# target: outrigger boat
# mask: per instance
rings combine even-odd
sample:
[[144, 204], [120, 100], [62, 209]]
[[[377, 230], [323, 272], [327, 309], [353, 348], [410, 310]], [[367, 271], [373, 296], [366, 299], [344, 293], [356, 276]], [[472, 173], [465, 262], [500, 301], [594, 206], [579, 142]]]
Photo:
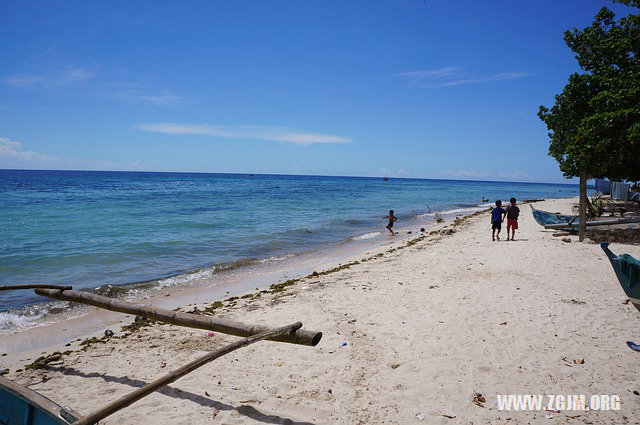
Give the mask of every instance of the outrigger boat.
[[538, 224], [542, 226], [555, 225], [570, 225], [578, 223], [578, 216], [564, 215], [556, 213], [552, 213], [534, 208], [532, 205], [530, 205], [532, 212], [534, 218]]
[[[536, 209], [532, 205], [531, 207], [533, 216], [537, 223], [544, 227], [546, 229], [551, 229], [571, 231], [576, 231], [579, 225], [579, 221], [578, 216], [564, 215], [556, 213], [552, 213]], [[585, 223], [586, 227], [601, 226], [607, 226], [614, 225], [640, 223], [640, 217], [624, 217], [622, 218], [603, 220], [596, 220], [594, 219]]]
[[143, 306], [82, 291], [73, 291], [70, 286], [45, 285], [15, 285], [13, 286], [0, 286], [0, 290], [34, 289], [36, 294], [54, 299], [80, 303], [177, 325], [208, 330], [243, 337], [242, 339], [211, 352], [124, 396], [86, 416], [81, 415], [68, 407], [62, 407], [40, 394], [0, 376], [0, 425], [91, 425], [130, 405], [187, 374], [222, 356], [243, 347], [262, 340], [267, 340], [311, 346], [318, 345], [323, 333], [301, 329], [302, 323], [298, 322], [274, 329], [264, 325], [249, 325], [225, 319], [167, 310], [155, 307]]
[[615, 272], [616, 276], [626, 295], [634, 306], [640, 311], [640, 261], [627, 254], [621, 254], [620, 256], [616, 256], [608, 247], [610, 243], [605, 242], [601, 243], [601, 247], [610, 261]]
[[15, 425], [64, 425], [76, 422], [81, 416], [67, 407], [62, 407], [38, 393], [25, 387], [19, 385], [5, 378], [0, 376], [0, 424]]

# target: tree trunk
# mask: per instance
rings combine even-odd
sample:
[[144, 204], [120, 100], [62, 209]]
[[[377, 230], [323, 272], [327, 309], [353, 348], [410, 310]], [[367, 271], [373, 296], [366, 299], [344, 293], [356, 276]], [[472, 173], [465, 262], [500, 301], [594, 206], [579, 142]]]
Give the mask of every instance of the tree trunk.
[[579, 240], [580, 242], [584, 241], [586, 230], [586, 210], [587, 192], [586, 188], [587, 184], [587, 175], [584, 171], [580, 173], [580, 179], [579, 202]]

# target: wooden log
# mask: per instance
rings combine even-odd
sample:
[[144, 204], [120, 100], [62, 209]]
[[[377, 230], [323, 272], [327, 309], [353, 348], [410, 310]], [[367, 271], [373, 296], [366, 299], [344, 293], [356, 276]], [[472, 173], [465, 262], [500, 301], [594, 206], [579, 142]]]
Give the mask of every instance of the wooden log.
[[[251, 325], [231, 320], [168, 310], [156, 307], [139, 305], [125, 301], [106, 297], [86, 292], [69, 290], [59, 291], [48, 289], [35, 289], [35, 294], [59, 300], [82, 303], [109, 310], [143, 317], [176, 325], [215, 331], [236, 336], [246, 337], [268, 331], [273, 329], [265, 325]], [[315, 346], [321, 339], [323, 333], [299, 329], [292, 334], [280, 335], [269, 338], [270, 340], [295, 344]]]
[[23, 284], [19, 285], [12, 285], [0, 286], [0, 291], [7, 290], [13, 290], [34, 289], [38, 288], [45, 289], [69, 290], [73, 287], [69, 286], [54, 285], [46, 284]]
[[[640, 217], [627, 217], [618, 219], [610, 220], [602, 220], [586, 221], [586, 227], [589, 227], [605, 225], [616, 225], [621, 224], [640, 223]], [[576, 227], [576, 224], [564, 223], [562, 224], [556, 224], [544, 225], [545, 229], [560, 229]]]
[[264, 339], [268, 339], [283, 335], [292, 334], [302, 326], [302, 323], [298, 322], [297, 323], [251, 336], [211, 352], [140, 388], [126, 395], [93, 413], [74, 423], [74, 425], [89, 425], [94, 424], [108, 416], [130, 405], [144, 397], [173, 382], [185, 375], [218, 358], [231, 352], [248, 345]]

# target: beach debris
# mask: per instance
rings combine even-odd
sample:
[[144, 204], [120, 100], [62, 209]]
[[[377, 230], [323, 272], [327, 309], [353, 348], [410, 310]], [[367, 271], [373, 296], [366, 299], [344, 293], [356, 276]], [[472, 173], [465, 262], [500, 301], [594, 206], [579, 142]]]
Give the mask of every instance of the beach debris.
[[583, 359], [574, 359], [573, 362], [575, 364], [585, 364], [585, 360]]
[[627, 305], [630, 301], [631, 300], [627, 298], [623, 303], [625, 305]]
[[347, 342], [343, 342], [340, 346], [341, 347], [347, 346]]
[[421, 413], [416, 413], [416, 417], [419, 421], [423, 421], [425, 417], [425, 415]]
[[640, 351], [640, 345], [637, 344], [631, 341], [627, 341], [626, 343], [632, 350], [637, 352]]
[[[25, 366], [25, 369], [41, 369], [46, 367], [50, 363], [62, 360], [63, 353], [57, 352], [47, 356], [42, 356], [37, 359], [31, 364]], [[65, 354], [67, 353], [69, 352], [65, 352]]]
[[319, 275], [320, 274], [316, 271], [314, 271], [310, 274], [314, 277], [318, 277]]
[[208, 337], [212, 337], [216, 335], [215, 334], [214, 332], [208, 332], [207, 335]]
[[500, 323], [498, 324], [500, 325], [507, 325], [507, 321], [504, 322]]
[[451, 235], [457, 232], [455, 231], [457, 230], [450, 228], [447, 228], [440, 230], [440, 232], [443, 235]]
[[553, 233], [552, 237], [553, 236], [555, 237], [570, 236], [571, 234], [571, 233], [566, 231], [560, 231]]
[[420, 231], [421, 232], [425, 232], [426, 231], [425, 228], [421, 228]]
[[566, 237], [562, 238], [562, 241], [566, 243], [570, 243], [572, 242], [570, 238]]
[[544, 416], [546, 417], [544, 418], [551, 419], [553, 418], [553, 415], [549, 414]]
[[8, 353], [2, 353], [1, 357], [2, 356], [3, 357], [8, 355]]
[[455, 415], [441, 414], [441, 416], [442, 416], [449, 419], [455, 419], [456, 417]]
[[390, 367], [391, 368], [395, 370], [396, 369], [401, 366], [400, 365], [399, 363], [393, 363], [389, 365]]
[[573, 299], [569, 300], [560, 300], [565, 303], [579, 305], [583, 305], [588, 304], [584, 301]]
[[407, 234], [412, 234], [412, 231], [407, 231]]
[[640, 396], [640, 392], [636, 391], [638, 390], [633, 390], [633, 394], [639, 396]]
[[1, 376], [5, 375], [9, 373], [9, 369], [5, 368], [1, 369], [0, 370], [0, 376]]
[[299, 289], [304, 290], [309, 290], [309, 287], [307, 286], [303, 286]]
[[477, 392], [474, 392], [473, 402], [477, 405], [481, 407], [485, 407], [483, 403], [487, 402], [486, 401], [486, 399], [481, 393]]
[[108, 329], [104, 332], [105, 337], [109, 338], [114, 336], [114, 332], [112, 330]]
[[204, 391], [204, 394], [208, 397], [210, 397], [210, 394], [206, 391]]

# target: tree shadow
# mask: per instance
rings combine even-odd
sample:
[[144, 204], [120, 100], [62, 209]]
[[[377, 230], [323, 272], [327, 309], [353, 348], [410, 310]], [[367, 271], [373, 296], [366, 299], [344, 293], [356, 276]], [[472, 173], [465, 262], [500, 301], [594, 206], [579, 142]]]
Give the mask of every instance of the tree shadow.
[[[252, 406], [248, 405], [241, 405], [237, 407], [227, 404], [190, 392], [186, 391], [170, 386], [166, 386], [156, 391], [156, 392], [172, 398], [191, 401], [205, 407], [214, 408], [221, 411], [229, 411], [234, 410], [240, 414], [256, 421], [271, 424], [304, 425], [315, 425], [310, 422], [300, 422], [274, 415], [269, 415], [261, 412]], [[48, 369], [54, 371], [59, 372], [65, 375], [82, 377], [83, 378], [98, 378], [102, 379], [106, 382], [111, 382], [126, 385], [137, 388], [143, 387], [147, 382], [136, 379], [132, 379], [127, 376], [117, 377], [105, 374], [93, 373], [85, 373], [73, 368], [65, 367], [49, 367]]]

